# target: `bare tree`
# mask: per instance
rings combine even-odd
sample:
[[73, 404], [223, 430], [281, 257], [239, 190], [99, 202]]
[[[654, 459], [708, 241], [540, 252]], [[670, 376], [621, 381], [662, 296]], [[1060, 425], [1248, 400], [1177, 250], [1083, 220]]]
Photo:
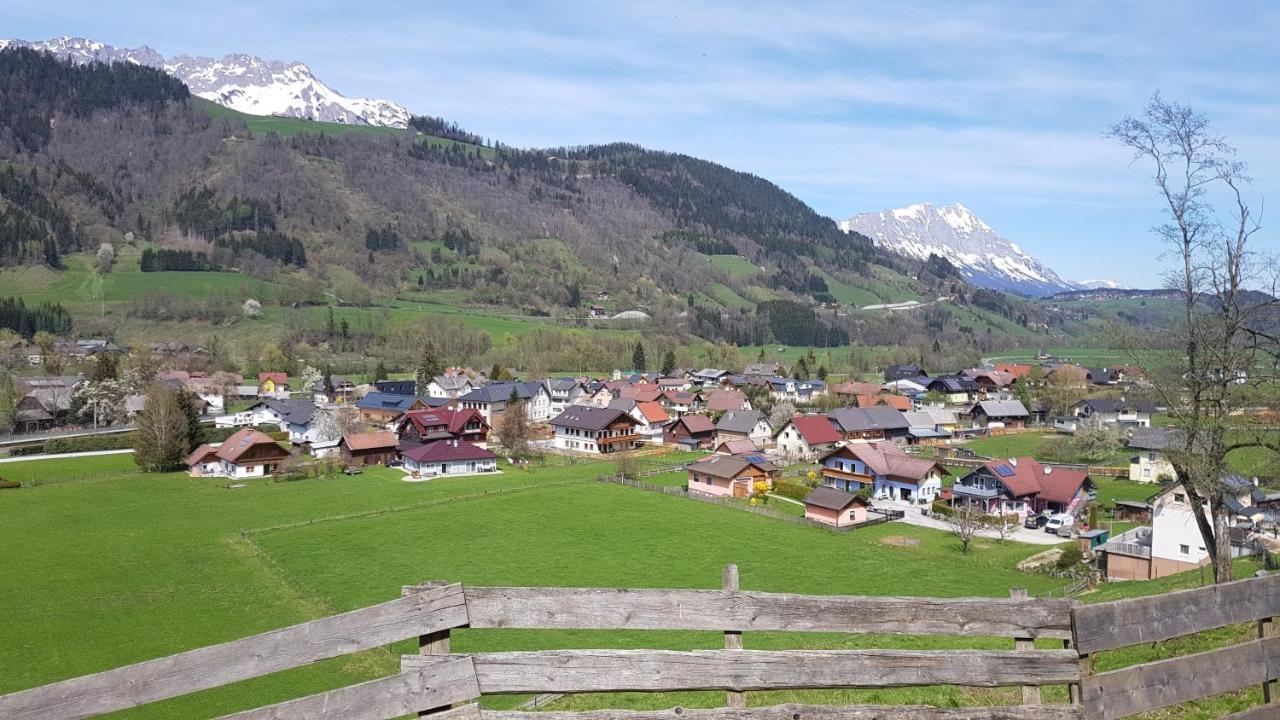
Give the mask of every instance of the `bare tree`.
[[981, 510], [968, 504], [964, 504], [953, 508], [952, 512], [944, 518], [952, 533], [960, 542], [963, 554], [968, 554], [973, 540], [987, 524], [987, 517]]
[[137, 439], [135, 443], [135, 461], [146, 471], [167, 471], [180, 466], [184, 456], [190, 449], [188, 442], [189, 420], [181, 404], [178, 391], [156, 384], [148, 391], [143, 409], [137, 416]]
[[[1107, 134], [1134, 152], [1134, 160], [1151, 164], [1168, 221], [1155, 229], [1175, 267], [1167, 275], [1167, 285], [1182, 297], [1164, 343], [1146, 337], [1130, 341], [1131, 355], [1152, 382], [1157, 399], [1168, 408], [1181, 437], [1169, 458], [1192, 506], [1209, 508], [1194, 514], [1206, 547], [1210, 548], [1216, 583], [1233, 579], [1228, 528], [1231, 514], [1226, 505], [1224, 475], [1228, 472], [1227, 457], [1232, 451], [1252, 446], [1280, 454], [1280, 442], [1248, 419], [1261, 415], [1259, 405], [1275, 402], [1278, 336], [1275, 268], [1249, 246], [1251, 238], [1260, 228], [1260, 213], [1254, 214], [1243, 189], [1250, 183], [1232, 145], [1210, 131], [1208, 118], [1185, 106], [1168, 102], [1156, 94], [1140, 117], [1126, 117]], [[1166, 352], [1151, 352], [1155, 345], [1174, 349]]]

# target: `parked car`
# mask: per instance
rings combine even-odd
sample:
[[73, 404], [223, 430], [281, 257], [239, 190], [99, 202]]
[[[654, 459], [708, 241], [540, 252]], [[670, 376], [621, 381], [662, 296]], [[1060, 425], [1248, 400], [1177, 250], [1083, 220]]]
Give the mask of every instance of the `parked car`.
[[1042, 513], [1040, 514], [1028, 515], [1024, 524], [1024, 527], [1028, 529], [1040, 529], [1044, 527], [1049, 520], [1049, 515]]
[[1074, 516], [1065, 513], [1057, 514], [1050, 517], [1044, 526], [1044, 531], [1049, 533], [1062, 535], [1064, 530], [1069, 533], [1074, 523]]

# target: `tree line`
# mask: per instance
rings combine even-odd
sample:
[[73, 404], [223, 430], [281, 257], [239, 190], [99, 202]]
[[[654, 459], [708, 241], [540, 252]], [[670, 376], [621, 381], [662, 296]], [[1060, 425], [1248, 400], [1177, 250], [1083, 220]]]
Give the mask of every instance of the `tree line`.
[[0, 329], [12, 331], [29, 340], [38, 332], [47, 332], [54, 335], [65, 335], [70, 332], [72, 324], [71, 314], [60, 304], [46, 302], [34, 307], [28, 307], [22, 298], [0, 298]]

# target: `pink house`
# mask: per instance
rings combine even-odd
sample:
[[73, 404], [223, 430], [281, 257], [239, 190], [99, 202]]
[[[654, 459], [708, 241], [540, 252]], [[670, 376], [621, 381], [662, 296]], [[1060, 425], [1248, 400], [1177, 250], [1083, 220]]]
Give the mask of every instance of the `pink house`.
[[825, 486], [818, 486], [804, 500], [805, 518], [837, 527], [853, 526], [868, 521], [867, 503], [855, 494]]
[[687, 489], [691, 492], [717, 496], [727, 496], [743, 498], [751, 496], [756, 482], [764, 482], [771, 488], [778, 467], [757, 454], [741, 456], [714, 454], [691, 463], [688, 467], [688, 480]]

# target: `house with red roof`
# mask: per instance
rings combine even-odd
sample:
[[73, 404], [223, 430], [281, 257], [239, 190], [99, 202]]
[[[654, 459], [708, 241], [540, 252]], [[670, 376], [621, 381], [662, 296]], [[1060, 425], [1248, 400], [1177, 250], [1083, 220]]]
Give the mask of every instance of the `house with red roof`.
[[474, 409], [458, 409], [442, 408], [438, 409], [412, 410], [406, 413], [396, 425], [395, 433], [399, 439], [401, 450], [440, 440], [460, 440], [481, 446], [485, 446], [491, 428], [479, 411]]
[[911, 399], [903, 395], [881, 394], [876, 395], [855, 395], [856, 407], [861, 408], [866, 408], [883, 406], [892, 408], [902, 412], [906, 412], [911, 411], [913, 406]]
[[843, 438], [841, 433], [825, 415], [797, 415], [775, 432], [774, 439], [777, 449], [790, 459], [813, 459], [835, 447]]
[[290, 389], [288, 382], [288, 375], [284, 372], [259, 372], [258, 377], [258, 396], [263, 397], [288, 398]]
[[414, 447], [403, 452], [404, 468], [415, 477], [428, 476], [465, 475], [498, 472], [497, 455], [487, 449], [455, 439], [450, 440], [438, 440]]
[[1024, 457], [989, 461], [956, 481], [952, 486], [953, 504], [976, 506], [993, 515], [1016, 515], [1021, 518], [1041, 512], [1073, 513], [1091, 499], [1094, 492], [1094, 483], [1085, 470], [1043, 464], [1033, 458]]
[[691, 412], [695, 408], [697, 401], [697, 396], [686, 390], [675, 390], [674, 389], [664, 391], [658, 401], [672, 413], [677, 415]]
[[670, 419], [666, 410], [654, 399], [653, 401], [636, 401], [629, 414], [638, 421], [637, 430], [645, 442], [653, 444], [659, 444], [663, 443], [664, 428]]
[[853, 443], [834, 448], [820, 458], [823, 485], [855, 493], [864, 488], [871, 490], [874, 497], [923, 504], [932, 503], [942, 492], [942, 478], [945, 472], [941, 465], [931, 460], [908, 455], [897, 444], [889, 442]]
[[707, 415], [689, 413], [682, 415], [664, 426], [663, 443], [678, 445], [683, 449], [693, 450], [710, 448], [715, 440], [716, 430], [715, 425]]
[[289, 457], [290, 453], [269, 436], [252, 428], [244, 428], [233, 434], [225, 442], [202, 444], [184, 459], [192, 477], [218, 477], [241, 478], [261, 477], [274, 474], [282, 463]]
[[705, 402], [706, 409], [711, 412], [725, 412], [751, 409], [750, 401], [742, 391], [731, 388], [720, 388], [711, 391], [706, 397]]

